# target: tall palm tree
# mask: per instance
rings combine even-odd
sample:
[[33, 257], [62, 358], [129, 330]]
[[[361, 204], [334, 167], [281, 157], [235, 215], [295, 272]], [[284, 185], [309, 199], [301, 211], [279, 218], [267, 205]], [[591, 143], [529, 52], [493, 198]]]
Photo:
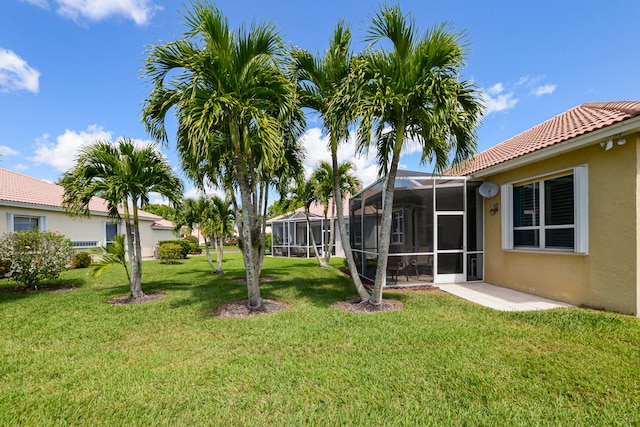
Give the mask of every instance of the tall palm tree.
[[415, 22], [408, 16], [403, 15], [398, 5], [388, 5], [372, 16], [366, 39], [373, 47], [382, 42], [389, 43], [390, 49], [383, 47], [369, 51], [364, 60], [362, 92], [359, 105], [361, 120], [358, 133], [358, 141], [361, 149], [367, 151], [373, 143], [376, 147], [380, 175], [386, 177], [375, 284], [373, 293], [369, 302], [378, 306], [382, 300], [382, 288], [385, 277], [390, 239], [395, 178], [402, 148], [405, 141], [411, 139], [422, 145], [422, 161], [435, 161], [435, 171], [441, 171], [447, 166], [452, 152], [452, 163], [457, 164], [471, 156], [476, 148], [476, 128], [483, 109], [476, 89], [472, 83], [459, 80], [459, 72], [464, 63], [466, 53], [461, 34], [452, 33], [443, 25], [434, 27], [421, 37], [417, 34]]
[[84, 147], [77, 157], [75, 166], [64, 174], [60, 182], [64, 189], [63, 205], [71, 215], [90, 216], [88, 205], [92, 197], [96, 196], [107, 200], [109, 213], [111, 217], [120, 219], [122, 214], [125, 226], [131, 274], [130, 281], [131, 298], [138, 298], [144, 296], [141, 286], [142, 268], [142, 257], [138, 211], [149, 203], [149, 193], [156, 192], [167, 198], [173, 204], [178, 204], [183, 191], [183, 184], [174, 174], [171, 166], [164, 156], [159, 152], [155, 144], [138, 146], [130, 139], [121, 138], [114, 144], [109, 141], [97, 141]]
[[314, 109], [321, 115], [323, 126], [329, 137], [329, 144], [332, 160], [334, 200], [337, 211], [338, 227], [347, 262], [353, 282], [360, 297], [363, 301], [369, 299], [369, 295], [361, 281], [353, 255], [347, 232], [342, 205], [342, 197], [338, 172], [339, 170], [337, 155], [338, 144], [347, 139], [349, 132], [349, 126], [354, 122], [356, 117], [353, 103], [354, 99], [352, 88], [358, 86], [347, 84], [352, 80], [348, 78], [353, 70], [353, 65], [351, 47], [351, 29], [341, 20], [335, 28], [329, 47], [322, 56], [315, 56], [307, 51], [299, 49], [293, 51], [295, 74], [298, 84], [301, 101], [304, 106]]
[[167, 143], [165, 119], [169, 110], [174, 107], [178, 123], [177, 146], [183, 161], [194, 175], [225, 187], [231, 198], [240, 228], [243, 258], [247, 275], [248, 307], [256, 310], [262, 306], [259, 284], [259, 278], [264, 252], [264, 213], [266, 209], [268, 179], [289, 160], [286, 151], [296, 147], [303, 117], [295, 92], [295, 84], [283, 73], [284, 46], [272, 23], [255, 24], [232, 31], [225, 16], [210, 2], [193, 3], [193, 10], [185, 13], [186, 31], [182, 39], [152, 47], [143, 72], [153, 82], [153, 88], [143, 107], [143, 120], [152, 136]]
[[[334, 178], [335, 174], [332, 165], [325, 161], [321, 161], [312, 174], [312, 179], [315, 183], [316, 187], [316, 198], [323, 206], [323, 211], [326, 222], [328, 215], [329, 207], [331, 207], [330, 234], [325, 245], [325, 262], [328, 266], [331, 256], [331, 249], [335, 242], [334, 223], [333, 219], [335, 216], [337, 207], [335, 201]], [[358, 192], [363, 182], [355, 175], [355, 167], [353, 163], [349, 161], [345, 161], [339, 164], [337, 173], [338, 179], [338, 186], [340, 195], [347, 197]]]

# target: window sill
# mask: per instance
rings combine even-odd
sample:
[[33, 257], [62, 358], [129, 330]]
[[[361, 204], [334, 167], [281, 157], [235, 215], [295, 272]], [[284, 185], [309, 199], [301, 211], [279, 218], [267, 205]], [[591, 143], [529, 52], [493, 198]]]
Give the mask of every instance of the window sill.
[[558, 255], [581, 256], [587, 256], [589, 253], [580, 253], [569, 250], [555, 249], [543, 249], [533, 248], [529, 249], [525, 248], [515, 248], [513, 249], [503, 249], [504, 252], [519, 253], [539, 254], [552, 255]]

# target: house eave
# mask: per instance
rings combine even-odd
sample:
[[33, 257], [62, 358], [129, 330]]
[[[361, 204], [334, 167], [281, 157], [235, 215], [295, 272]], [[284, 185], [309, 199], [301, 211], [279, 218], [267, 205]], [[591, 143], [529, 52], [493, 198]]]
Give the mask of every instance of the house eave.
[[476, 180], [524, 166], [531, 163], [543, 160], [565, 153], [576, 150], [599, 143], [608, 138], [624, 136], [631, 133], [636, 132], [640, 129], [640, 116], [587, 133], [552, 146], [527, 154], [469, 174], [470, 178]]
[[[30, 209], [45, 211], [57, 212], [66, 213], [65, 209], [61, 207], [57, 206], [46, 205], [31, 203], [19, 202], [3, 200], [0, 200], [0, 207], [8, 207]], [[90, 210], [89, 213], [90, 216], [109, 217], [108, 212]], [[144, 215], [140, 215], [138, 220], [145, 221], [154, 221], [158, 218], [152, 218]]]

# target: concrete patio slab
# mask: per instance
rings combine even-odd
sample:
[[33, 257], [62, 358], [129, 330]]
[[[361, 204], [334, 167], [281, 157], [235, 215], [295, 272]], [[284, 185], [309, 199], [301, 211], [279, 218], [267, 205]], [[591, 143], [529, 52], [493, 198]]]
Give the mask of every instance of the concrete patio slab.
[[472, 302], [501, 311], [523, 311], [544, 310], [563, 307], [571, 307], [573, 305], [526, 293], [481, 282], [474, 283], [446, 284], [438, 284], [437, 287], [447, 292]]

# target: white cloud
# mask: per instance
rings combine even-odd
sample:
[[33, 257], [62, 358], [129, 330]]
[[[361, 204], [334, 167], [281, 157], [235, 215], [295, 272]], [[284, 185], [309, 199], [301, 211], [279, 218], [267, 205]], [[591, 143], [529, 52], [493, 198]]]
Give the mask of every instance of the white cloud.
[[48, 0], [21, 0], [24, 2], [29, 3], [36, 6], [40, 7], [44, 9], [48, 9], [49, 7]]
[[44, 164], [51, 165], [59, 171], [63, 172], [73, 167], [77, 155], [80, 149], [87, 144], [97, 140], [111, 140], [112, 133], [104, 130], [101, 126], [93, 124], [89, 126], [86, 130], [78, 132], [70, 130], [66, 130], [63, 134], [57, 137], [55, 143], [49, 142], [50, 135], [46, 134], [36, 140], [37, 146], [34, 157], [31, 159], [37, 164]]
[[21, 163], [17, 164], [12, 167], [16, 170], [23, 171], [25, 171], [29, 169], [29, 166], [25, 165]]
[[[95, 22], [104, 20], [114, 16], [124, 17], [133, 21], [138, 25], [144, 25], [148, 23], [156, 11], [161, 10], [160, 6], [154, 4], [152, 0], [52, 0], [57, 6], [57, 13], [73, 20], [77, 22], [83, 19], [87, 19]], [[22, 0], [34, 5], [45, 9], [49, 9], [50, 2], [47, 0]]]
[[[186, 199], [196, 199], [204, 195], [211, 196], [217, 196], [223, 199], [227, 198], [226, 197], [226, 191], [217, 187], [207, 185], [204, 192], [196, 187], [192, 187], [186, 190], [183, 197]], [[169, 202], [165, 202], [162, 204], [166, 204]]]
[[7, 146], [4, 146], [0, 145], [0, 156], [9, 156], [14, 155], [14, 156], [19, 154], [17, 151]]
[[0, 48], [0, 92], [8, 92], [22, 90], [26, 90], [35, 93], [39, 92], [39, 81], [40, 73], [35, 69], [31, 67], [20, 57], [12, 51]]
[[[355, 135], [352, 133], [347, 141], [339, 145], [338, 150], [338, 162], [350, 161], [354, 164], [357, 176], [363, 181], [363, 185], [366, 186], [377, 180], [377, 162], [374, 149], [368, 155], [356, 155], [356, 146]], [[308, 178], [321, 160], [331, 162], [331, 154], [328, 145], [328, 139], [326, 135], [323, 135], [321, 129], [317, 128], [310, 128], [300, 140], [306, 149], [307, 157], [304, 164], [306, 175]]]
[[533, 95], [538, 96], [546, 95], [551, 94], [556, 90], [557, 85], [551, 84], [546, 84], [535, 88], [532, 92]]
[[495, 112], [498, 112], [510, 109], [515, 107], [519, 100], [515, 96], [514, 91], [505, 91], [504, 85], [502, 83], [498, 83], [487, 89], [483, 90], [481, 97], [486, 108], [485, 115], [487, 116]]

